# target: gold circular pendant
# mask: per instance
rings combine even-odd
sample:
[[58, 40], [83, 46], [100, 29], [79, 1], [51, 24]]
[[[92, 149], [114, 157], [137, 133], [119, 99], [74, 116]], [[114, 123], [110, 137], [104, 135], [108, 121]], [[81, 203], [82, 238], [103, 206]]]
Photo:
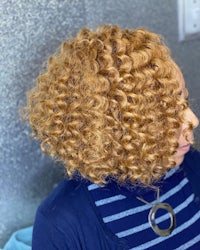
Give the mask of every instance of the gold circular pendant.
[[[170, 235], [172, 231], [173, 231], [176, 226], [176, 220], [174, 212], [172, 208], [169, 204], [165, 203], [164, 203], [159, 202], [154, 205], [153, 206], [150, 211], [148, 217], [149, 223], [151, 227], [156, 234], [160, 236], [166, 236]], [[156, 213], [159, 209], [163, 209], [167, 211], [169, 213], [170, 217], [170, 224], [169, 228], [165, 229], [160, 229], [156, 223], [155, 219], [156, 215]]]

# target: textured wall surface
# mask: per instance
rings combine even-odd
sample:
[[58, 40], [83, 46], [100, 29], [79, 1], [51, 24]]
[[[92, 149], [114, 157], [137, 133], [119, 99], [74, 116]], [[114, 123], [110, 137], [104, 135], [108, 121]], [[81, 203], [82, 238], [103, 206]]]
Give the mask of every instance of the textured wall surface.
[[[78, 0], [0, 0], [0, 7], [0, 103], [0, 226], [0, 246], [1, 248], [13, 231], [32, 224], [35, 212], [39, 203], [64, 175], [61, 167], [54, 163], [48, 157], [41, 154], [38, 144], [30, 139], [28, 126], [19, 122], [18, 109], [25, 104], [25, 92], [31, 87], [43, 64], [51, 53], [57, 48], [64, 39], [73, 36], [82, 26], [88, 26], [92, 28], [104, 23], [111, 23], [130, 28], [145, 27], [163, 35], [171, 49], [173, 57], [182, 68], [187, 84], [195, 111], [199, 115], [200, 95], [199, 81], [200, 77], [199, 65], [200, 59], [200, 40], [196, 40], [179, 43], [178, 39], [177, 8], [175, 0]], [[199, 144], [199, 135], [197, 131], [197, 141]]]

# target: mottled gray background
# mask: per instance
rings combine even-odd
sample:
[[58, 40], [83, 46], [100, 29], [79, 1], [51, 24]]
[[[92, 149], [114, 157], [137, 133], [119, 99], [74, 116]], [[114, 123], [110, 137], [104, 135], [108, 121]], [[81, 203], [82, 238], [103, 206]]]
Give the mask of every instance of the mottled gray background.
[[[95, 27], [104, 23], [111, 23], [130, 28], [145, 27], [163, 35], [170, 47], [175, 60], [182, 67], [195, 111], [199, 115], [200, 95], [199, 81], [200, 77], [200, 39], [179, 43], [178, 38], [177, 5], [175, 0], [52, 0], [0, 0], [0, 103], [0, 226], [0, 246], [1, 248], [13, 231], [32, 224], [36, 209], [41, 200], [63, 176], [62, 168], [40, 153], [39, 144], [30, 139], [28, 126], [19, 122], [18, 109], [25, 104], [25, 92], [31, 87], [43, 64], [51, 53], [57, 48], [64, 39], [75, 35], [78, 30], [84, 26]], [[197, 131], [197, 142], [199, 143], [199, 135]]]

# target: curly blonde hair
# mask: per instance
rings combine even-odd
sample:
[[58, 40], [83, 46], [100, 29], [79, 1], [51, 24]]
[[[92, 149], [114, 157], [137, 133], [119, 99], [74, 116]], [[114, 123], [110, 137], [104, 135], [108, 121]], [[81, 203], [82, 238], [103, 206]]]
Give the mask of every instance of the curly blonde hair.
[[82, 29], [76, 37], [62, 44], [60, 52], [49, 58], [47, 70], [38, 77], [36, 86], [28, 94], [27, 115], [35, 138], [41, 142], [42, 151], [62, 161], [66, 167], [67, 174], [72, 178], [77, 173], [95, 183], [104, 184], [110, 176], [120, 183], [128, 181], [132, 183], [138, 182], [148, 185], [163, 175], [168, 168], [175, 166], [175, 162], [171, 158], [178, 146], [178, 140], [177, 136], [182, 120], [183, 109], [187, 105], [180, 97], [180, 85], [176, 68], [170, 56], [169, 50], [164, 43], [161, 37], [144, 29], [130, 30], [125, 30], [113, 25], [104, 25], [96, 30]]

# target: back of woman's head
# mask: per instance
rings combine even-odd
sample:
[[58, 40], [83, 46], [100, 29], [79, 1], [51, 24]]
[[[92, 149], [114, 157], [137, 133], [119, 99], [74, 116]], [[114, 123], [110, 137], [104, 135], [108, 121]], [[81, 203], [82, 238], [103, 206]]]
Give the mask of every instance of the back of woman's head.
[[179, 85], [176, 68], [168, 50], [163, 41], [158, 35], [143, 29], [133, 30], [124, 30], [112, 25], [105, 25], [94, 31], [87, 29], [82, 29], [76, 37], [62, 44], [60, 53], [53, 55], [49, 60], [47, 70], [38, 77], [37, 86], [30, 91], [28, 97], [27, 114], [35, 137], [39, 140], [43, 151], [60, 160], [65, 164], [68, 175], [72, 176], [78, 173], [96, 183], [104, 183], [108, 176], [113, 178], [120, 182], [128, 180], [133, 183], [138, 182], [149, 184], [155, 179], [159, 178], [166, 172], [167, 168], [174, 166], [175, 162], [170, 159], [171, 155], [175, 152], [178, 145], [176, 137], [180, 126], [183, 103], [179, 96]]

